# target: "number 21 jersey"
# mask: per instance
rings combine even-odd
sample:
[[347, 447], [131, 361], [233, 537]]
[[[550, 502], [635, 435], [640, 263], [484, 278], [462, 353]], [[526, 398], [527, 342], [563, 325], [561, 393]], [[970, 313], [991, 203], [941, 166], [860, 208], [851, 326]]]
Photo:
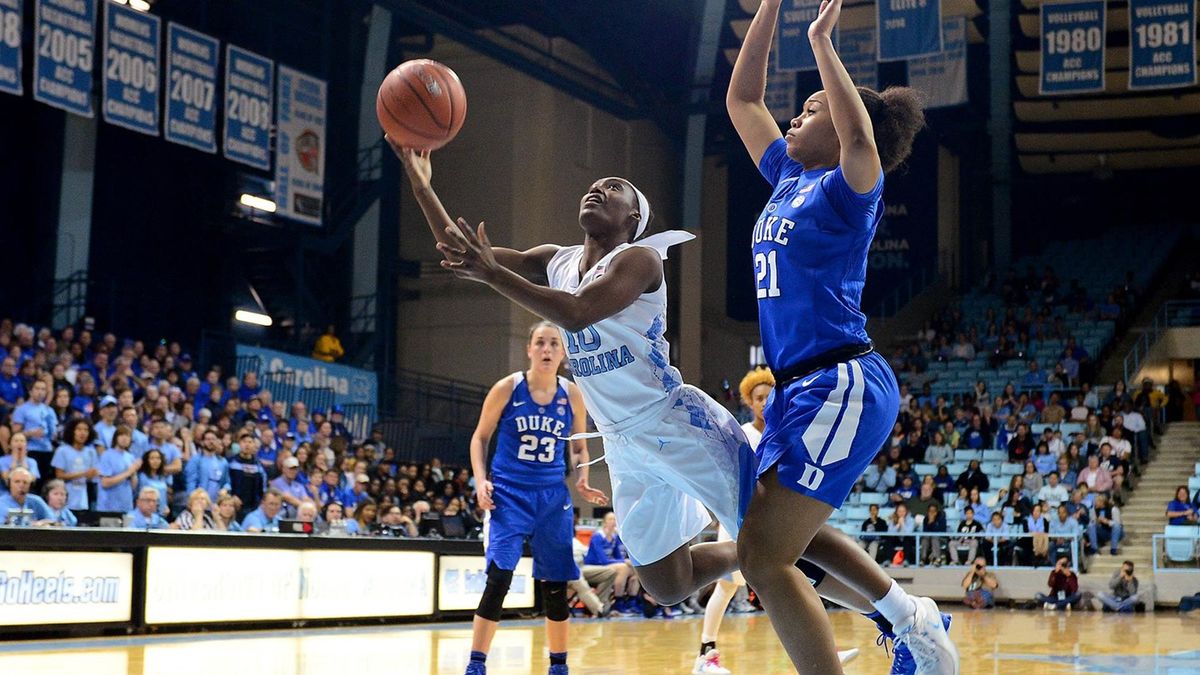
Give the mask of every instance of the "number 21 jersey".
[[566, 473], [566, 459], [564, 455], [569, 443], [564, 439], [571, 434], [573, 415], [565, 379], [560, 377], [554, 396], [548, 405], [541, 405], [533, 399], [524, 372], [512, 374], [513, 391], [499, 421], [496, 453], [492, 465], [493, 480], [511, 485], [525, 487], [546, 487], [563, 481]]

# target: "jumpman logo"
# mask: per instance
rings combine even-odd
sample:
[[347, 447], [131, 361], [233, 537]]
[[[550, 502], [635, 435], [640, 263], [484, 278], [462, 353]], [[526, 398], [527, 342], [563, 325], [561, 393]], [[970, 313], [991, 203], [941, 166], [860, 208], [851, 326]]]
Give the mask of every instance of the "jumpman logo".
[[658, 437], [659, 449], [658, 447], [659, 452], [662, 452], [664, 448], [670, 441], [664, 441], [663, 439], [659, 438]]

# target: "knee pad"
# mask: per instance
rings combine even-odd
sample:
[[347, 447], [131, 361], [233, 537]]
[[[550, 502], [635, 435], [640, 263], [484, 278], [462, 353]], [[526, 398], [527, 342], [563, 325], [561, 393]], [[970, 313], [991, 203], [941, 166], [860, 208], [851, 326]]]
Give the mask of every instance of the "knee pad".
[[567, 582], [556, 582], [542, 581], [542, 588], [543, 598], [547, 619], [553, 621], [566, 621], [569, 617], [569, 609], [567, 601]]
[[814, 588], [819, 587], [820, 583], [824, 580], [827, 574], [825, 570], [803, 559], [796, 563], [796, 567], [800, 569], [806, 576]]
[[513, 575], [512, 570], [502, 570], [492, 561], [487, 568], [487, 579], [485, 588], [475, 614], [484, 619], [498, 622], [501, 618], [503, 602], [509, 589]]

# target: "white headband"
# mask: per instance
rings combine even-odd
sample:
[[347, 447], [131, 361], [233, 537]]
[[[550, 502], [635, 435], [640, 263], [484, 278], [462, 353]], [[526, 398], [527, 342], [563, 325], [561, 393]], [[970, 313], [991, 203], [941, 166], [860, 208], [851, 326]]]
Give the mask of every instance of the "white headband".
[[639, 213], [641, 217], [637, 227], [634, 239], [640, 238], [647, 228], [650, 217], [650, 206], [648, 201], [644, 194], [635, 186], [631, 182], [627, 181], [633, 189], [637, 197], [638, 201]]

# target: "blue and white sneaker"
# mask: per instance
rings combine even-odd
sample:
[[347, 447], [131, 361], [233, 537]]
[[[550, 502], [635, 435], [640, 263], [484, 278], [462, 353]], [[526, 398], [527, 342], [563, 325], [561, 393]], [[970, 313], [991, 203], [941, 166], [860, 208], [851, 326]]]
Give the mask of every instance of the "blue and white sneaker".
[[[894, 649], [892, 653], [893, 659], [893, 664], [889, 675], [914, 675], [917, 671], [917, 666], [907, 645], [895, 642], [896, 635], [890, 631], [886, 631], [880, 625], [880, 634], [877, 644], [887, 649], [889, 640], [893, 641]], [[951, 614], [941, 613], [943, 627], [948, 634], [953, 619]]]
[[569, 672], [567, 664], [553, 664], [549, 666], [548, 675], [569, 675]]
[[474, 661], [470, 661], [468, 664], [464, 675], [486, 675], [487, 672], [485, 663]]
[[893, 646], [893, 664], [890, 674], [895, 675], [958, 675], [960, 665], [958, 651], [948, 635], [952, 619], [950, 615], [939, 612], [936, 603], [930, 598], [913, 598], [917, 608], [912, 618], [906, 624], [894, 627]]

